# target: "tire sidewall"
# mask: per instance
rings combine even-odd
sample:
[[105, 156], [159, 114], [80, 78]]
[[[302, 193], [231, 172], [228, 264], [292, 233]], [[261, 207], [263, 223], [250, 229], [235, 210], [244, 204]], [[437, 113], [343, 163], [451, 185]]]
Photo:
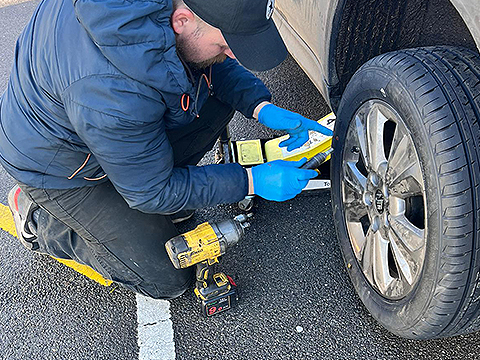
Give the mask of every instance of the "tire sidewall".
[[[365, 306], [378, 321], [390, 331], [404, 337], [416, 338], [415, 331], [429, 306], [435, 290], [435, 286], [438, 275], [441, 244], [441, 221], [439, 216], [440, 198], [438, 178], [432, 149], [423, 120], [422, 112], [408, 87], [408, 84], [397, 76], [396, 69], [374, 66], [369, 63], [365, 65], [353, 76], [344, 93], [338, 111], [333, 144], [335, 151], [332, 162], [332, 200], [335, 225], [344, 260], [355, 288]], [[351, 246], [345, 221], [342, 199], [341, 177], [343, 172], [342, 165], [344, 151], [350, 151], [343, 147], [349, 125], [360, 106], [369, 100], [375, 99], [384, 101], [396, 110], [409, 130], [419, 158], [426, 192], [425, 197], [426, 201], [427, 237], [425, 259], [420, 277], [414, 289], [403, 299], [392, 301], [381, 296], [368, 282], [359, 266]]]

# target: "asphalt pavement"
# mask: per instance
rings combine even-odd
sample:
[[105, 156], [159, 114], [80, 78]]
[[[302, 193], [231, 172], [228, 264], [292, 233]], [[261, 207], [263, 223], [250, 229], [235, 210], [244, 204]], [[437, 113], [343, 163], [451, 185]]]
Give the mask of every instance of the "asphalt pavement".
[[[480, 353], [480, 333], [453, 338], [421, 342], [401, 339], [387, 332], [369, 315], [356, 295], [344, 266], [334, 230], [329, 190], [301, 195], [291, 201], [276, 203], [257, 199], [253, 210], [255, 214], [244, 240], [221, 259], [221, 268], [235, 279], [241, 292], [241, 298], [236, 308], [207, 320], [200, 316], [197, 302], [190, 292], [170, 302], [177, 360], [210, 360], [251, 359], [255, 360], [316, 359], [476, 359]], [[10, 234], [0, 231], [0, 359], [138, 359], [136, 304], [134, 295], [122, 289], [102, 287], [47, 257], [27, 252]], [[290, 58], [276, 69], [259, 75], [272, 91], [275, 103], [314, 119], [324, 116], [330, 111], [319, 93], [294, 61]], [[35, 7], [36, 1], [0, 8], [0, 93], [5, 87], [13, 59], [14, 42]], [[252, 120], [236, 115], [231, 127], [234, 139], [268, 138], [276, 135]], [[192, 219], [180, 225], [183, 232], [202, 222], [225, 219], [239, 213], [235, 205], [223, 205], [198, 211]], [[6, 194], [14, 181], [0, 169], [0, 202], [6, 205]], [[212, 162], [212, 153], [203, 162]]]

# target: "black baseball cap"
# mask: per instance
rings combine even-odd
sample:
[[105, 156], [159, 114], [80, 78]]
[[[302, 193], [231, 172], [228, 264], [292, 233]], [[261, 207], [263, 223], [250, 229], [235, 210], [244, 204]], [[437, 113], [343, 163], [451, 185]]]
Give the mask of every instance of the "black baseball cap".
[[280, 64], [287, 57], [287, 50], [272, 19], [275, 0], [184, 0], [185, 4], [197, 15], [203, 20], [214, 27], [220, 29], [228, 45], [241, 64], [250, 70], [261, 71], [270, 69]]

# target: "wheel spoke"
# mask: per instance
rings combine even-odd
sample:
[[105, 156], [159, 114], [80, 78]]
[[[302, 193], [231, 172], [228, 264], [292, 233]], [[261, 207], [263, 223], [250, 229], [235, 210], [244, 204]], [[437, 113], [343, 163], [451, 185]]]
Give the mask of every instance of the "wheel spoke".
[[355, 122], [356, 134], [360, 149], [360, 152], [363, 159], [363, 161], [366, 167], [370, 167], [370, 160], [369, 162], [367, 143], [366, 125], [365, 123], [359, 115], [356, 115], [355, 120]]
[[[401, 198], [405, 199], [409, 197], [423, 195], [424, 191], [421, 184], [420, 184], [412, 177], [407, 177], [403, 179], [399, 179], [390, 185], [389, 188], [391, 195]], [[414, 165], [412, 167], [412, 172], [416, 171], [413, 167], [417, 167]]]
[[347, 222], [360, 222], [361, 218], [368, 214], [366, 207], [361, 199], [356, 198], [353, 194], [349, 194], [351, 195], [345, 199], [344, 204], [346, 218]]
[[425, 246], [425, 239], [424, 241], [425, 230], [420, 229], [411, 223], [406, 217], [403, 213], [393, 216], [391, 216], [390, 223], [391, 228], [395, 233], [399, 240], [408, 248], [410, 252], [413, 252], [419, 250]]
[[363, 195], [366, 185], [366, 177], [360, 173], [354, 161], [350, 161], [346, 164], [343, 183], [344, 185], [343, 199], [345, 206], [347, 221], [359, 222], [360, 219], [367, 214], [366, 206], [363, 201]]
[[366, 236], [365, 241], [365, 245], [363, 249], [361, 264], [362, 269], [364, 274], [369, 281], [372, 285], [374, 281], [373, 276], [374, 247], [375, 235], [371, 229], [369, 229]]
[[347, 225], [351, 243], [357, 260], [361, 260], [362, 253], [366, 244], [366, 237], [364, 233], [362, 224], [359, 222], [349, 222]]
[[363, 194], [365, 190], [366, 186], [367, 179], [359, 170], [354, 162], [349, 161], [346, 165], [345, 170], [345, 179], [344, 177], [345, 182], [349, 184], [351, 188], [359, 194]]
[[392, 162], [393, 159], [398, 152], [404, 152], [404, 149], [408, 146], [409, 140], [408, 136], [405, 129], [399, 124], [396, 124], [396, 125], [391, 146], [390, 151], [388, 158], [389, 162]]
[[375, 282], [379, 289], [382, 293], [386, 293], [389, 287], [394, 280], [389, 271], [388, 256], [388, 246], [389, 242], [381, 236], [380, 232], [378, 230], [374, 236], [374, 247], [373, 266], [374, 276]]
[[371, 109], [367, 116], [367, 136], [368, 156], [371, 162], [371, 167], [373, 171], [377, 172], [379, 168], [382, 164], [386, 163], [383, 139], [384, 124], [388, 119], [380, 110], [378, 106], [374, 105]]
[[421, 167], [416, 155], [413, 143], [410, 140], [405, 131], [399, 126], [397, 126], [394, 136], [392, 147], [389, 155], [387, 175], [388, 175], [388, 183], [391, 193], [397, 196], [402, 197], [421, 195], [423, 192], [423, 183]]
[[392, 230], [388, 234], [393, 254], [401, 279], [405, 281], [410, 285], [412, 285], [416, 276], [418, 272], [419, 266], [419, 257], [420, 253], [419, 251], [415, 252], [410, 251], [405, 245], [397, 236]]

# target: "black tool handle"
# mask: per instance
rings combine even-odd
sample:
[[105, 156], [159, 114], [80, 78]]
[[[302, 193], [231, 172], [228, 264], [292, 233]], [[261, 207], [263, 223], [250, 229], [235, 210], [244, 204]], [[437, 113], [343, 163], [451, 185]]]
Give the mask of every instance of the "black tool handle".
[[320, 165], [324, 163], [329, 155], [334, 151], [331, 147], [330, 149], [325, 152], [321, 153], [319, 153], [314, 156], [303, 165], [299, 168], [304, 169], [317, 169]]
[[213, 270], [210, 265], [209, 267], [208, 261], [202, 261], [204, 262], [197, 263], [196, 266], [196, 280], [199, 282], [209, 282], [213, 281]]

